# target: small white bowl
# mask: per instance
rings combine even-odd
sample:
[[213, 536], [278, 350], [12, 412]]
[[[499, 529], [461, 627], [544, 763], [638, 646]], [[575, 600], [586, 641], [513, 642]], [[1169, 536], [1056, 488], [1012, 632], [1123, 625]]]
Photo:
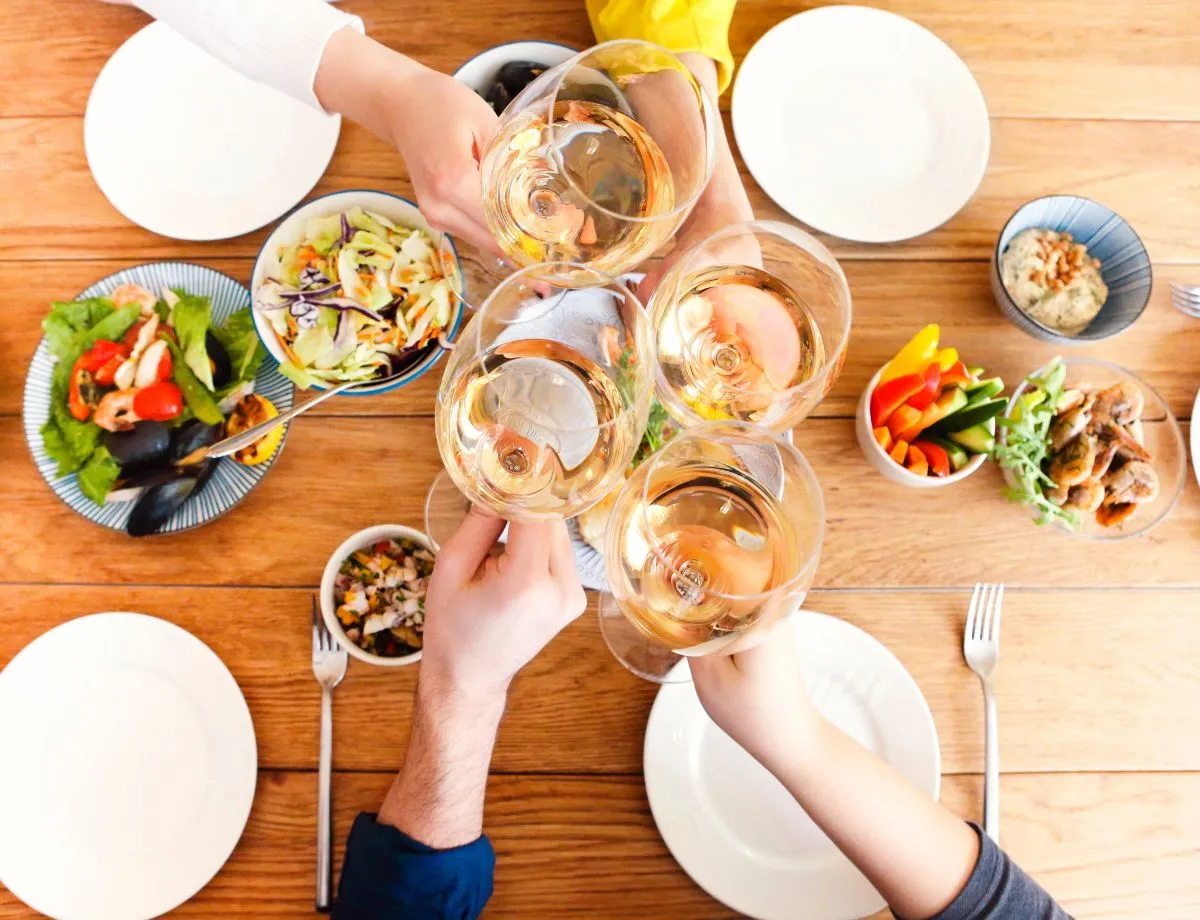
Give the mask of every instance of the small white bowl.
[[461, 65], [453, 74], [454, 78], [466, 84], [482, 96], [496, 79], [498, 72], [504, 64], [515, 61], [528, 61], [550, 67], [563, 62], [578, 54], [579, 50], [563, 44], [547, 41], [529, 40], [510, 42], [494, 46], [479, 53]]
[[[278, 224], [265, 241], [258, 254], [253, 267], [250, 286], [252, 302], [261, 284], [278, 268], [278, 253], [281, 246], [295, 242], [301, 236], [305, 224], [310, 218], [339, 213], [355, 206], [380, 214], [399, 226], [423, 230], [437, 243], [443, 234], [432, 229], [416, 205], [407, 199], [385, 192], [360, 189], [333, 192], [307, 202], [294, 210]], [[343, 395], [362, 396], [387, 392], [405, 385], [420, 377], [440, 360], [445, 350], [432, 342], [426, 353], [399, 377], [374, 385], [354, 387]], [[252, 316], [259, 338], [271, 356], [281, 365], [288, 361], [269, 323], [252, 306]], [[445, 332], [446, 339], [453, 340], [461, 322], [463, 309], [461, 300], [453, 297], [451, 320]], [[446, 236], [454, 255], [460, 291], [462, 284], [462, 268], [452, 237]], [[326, 386], [314, 384], [312, 390], [325, 390]]]
[[919, 476], [892, 460], [875, 439], [870, 422], [869, 401], [883, 371], [882, 366], [873, 376], [859, 400], [856, 415], [856, 435], [861, 449], [868, 462], [889, 481], [908, 487], [922, 489], [940, 488], [960, 481], [970, 476], [986, 462], [987, 457], [983, 454], [974, 455], [962, 469], [945, 477], [929, 476]]
[[380, 524], [357, 532], [344, 541], [332, 554], [323, 572], [320, 589], [320, 604], [323, 619], [327, 627], [338, 643], [352, 657], [371, 664], [394, 668], [417, 663], [423, 655], [420, 650], [406, 656], [386, 657], [367, 652], [348, 638], [336, 615], [336, 604], [334, 600], [334, 583], [343, 562], [352, 552], [384, 539], [410, 539], [436, 555], [436, 549], [425, 534], [413, 528], [396, 524]]

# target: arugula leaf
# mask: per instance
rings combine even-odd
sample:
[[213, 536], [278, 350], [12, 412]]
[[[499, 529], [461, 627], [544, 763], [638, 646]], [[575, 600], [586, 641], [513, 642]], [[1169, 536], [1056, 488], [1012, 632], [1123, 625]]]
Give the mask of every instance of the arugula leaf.
[[214, 425], [219, 424], [224, 420], [212, 392], [203, 384], [184, 360], [179, 346], [168, 340], [168, 346], [172, 353], [174, 381], [180, 388], [187, 407], [195, 416], [206, 424]]
[[113, 312], [113, 306], [109, 298], [100, 297], [71, 302], [56, 302], [51, 304], [51, 311], [41, 322], [51, 354], [61, 359], [71, 350], [72, 342], [79, 333], [90, 328]]
[[214, 388], [211, 368], [205, 342], [211, 319], [211, 305], [208, 297], [188, 294], [181, 289], [174, 289], [178, 299], [171, 312], [171, 324], [175, 330], [183, 360], [198, 380], [210, 391]]
[[250, 308], [245, 308], [228, 317], [221, 326], [213, 329], [213, 333], [225, 349], [231, 361], [231, 382], [239, 383], [254, 377], [266, 355], [266, 351], [260, 340], [255, 327]]
[[105, 446], [101, 446], [93, 452], [89, 460], [79, 472], [77, 479], [81, 492], [87, 497], [99, 505], [104, 505], [108, 494], [119, 477], [120, 467]]

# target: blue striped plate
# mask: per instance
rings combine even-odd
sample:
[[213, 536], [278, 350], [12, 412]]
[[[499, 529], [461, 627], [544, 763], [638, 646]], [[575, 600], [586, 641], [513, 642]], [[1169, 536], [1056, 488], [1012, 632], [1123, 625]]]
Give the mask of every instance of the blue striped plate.
[[[74, 473], [60, 478], [56, 475], [56, 462], [46, 455], [40, 431], [49, 414], [51, 377], [55, 362], [42, 339], [34, 353], [24, 389], [23, 420], [26, 438], [37, 468], [57, 496], [82, 517], [113, 530], [123, 531], [135, 502], [107, 503], [101, 507], [81, 494]], [[162, 262], [131, 267], [101, 279], [80, 293], [77, 299], [108, 295], [121, 284], [137, 283], [157, 293], [167, 286], [210, 297], [215, 324], [250, 304], [249, 292], [241, 283], [218, 271], [190, 263]], [[185, 502], [158, 533], [175, 533], [201, 526], [233, 508], [264, 477], [283, 449], [282, 443], [270, 460], [258, 466], [246, 466], [229, 459], [221, 459], [207, 484]], [[281, 413], [292, 407], [294, 395], [293, 385], [277, 371], [277, 363], [268, 356], [261, 366], [255, 381], [255, 392], [269, 399]]]
[[[1022, 330], [1041, 340], [1068, 345], [1098, 341], [1116, 336], [1134, 323], [1146, 308], [1151, 294], [1152, 274], [1150, 259], [1141, 240], [1130, 224], [1106, 206], [1087, 198], [1071, 195], [1050, 195], [1030, 201], [1016, 211], [1002, 230], [992, 257], [991, 280], [995, 300], [1007, 317]], [[1070, 233], [1075, 240], [1087, 246], [1089, 255], [1100, 260], [1102, 277], [1109, 291], [1108, 297], [1098, 314], [1082, 333], [1070, 337], [1047, 327], [1022, 311], [1010, 297], [1000, 277], [999, 262], [1002, 254], [1016, 235], [1032, 227]]]

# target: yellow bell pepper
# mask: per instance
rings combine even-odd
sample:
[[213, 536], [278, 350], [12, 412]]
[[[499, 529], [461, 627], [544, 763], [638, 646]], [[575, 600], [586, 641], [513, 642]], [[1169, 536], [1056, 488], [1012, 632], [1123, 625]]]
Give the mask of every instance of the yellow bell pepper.
[[956, 349], [952, 347], [948, 347], [940, 350], [936, 353], [936, 358], [942, 371], [949, 371], [960, 358]]
[[916, 334], [896, 355], [885, 367], [880, 378], [880, 383], [899, 377], [914, 374], [921, 374], [929, 364], [938, 358], [938, 342], [940, 331], [937, 324], [930, 324]]

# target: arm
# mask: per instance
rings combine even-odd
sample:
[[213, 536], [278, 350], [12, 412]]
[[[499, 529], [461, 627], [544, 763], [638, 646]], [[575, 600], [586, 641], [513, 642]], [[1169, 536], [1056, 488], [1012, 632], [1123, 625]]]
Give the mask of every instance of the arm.
[[690, 660], [697, 691], [710, 717], [782, 782], [814, 821], [877, 888], [898, 916], [914, 919], [967, 920], [986, 917], [996, 920], [1065, 920], [1067, 914], [989, 842], [981, 843], [979, 833], [915, 788], [891, 768], [819, 716], [805, 693], [790, 629], [785, 626], [758, 647], [738, 655]]

